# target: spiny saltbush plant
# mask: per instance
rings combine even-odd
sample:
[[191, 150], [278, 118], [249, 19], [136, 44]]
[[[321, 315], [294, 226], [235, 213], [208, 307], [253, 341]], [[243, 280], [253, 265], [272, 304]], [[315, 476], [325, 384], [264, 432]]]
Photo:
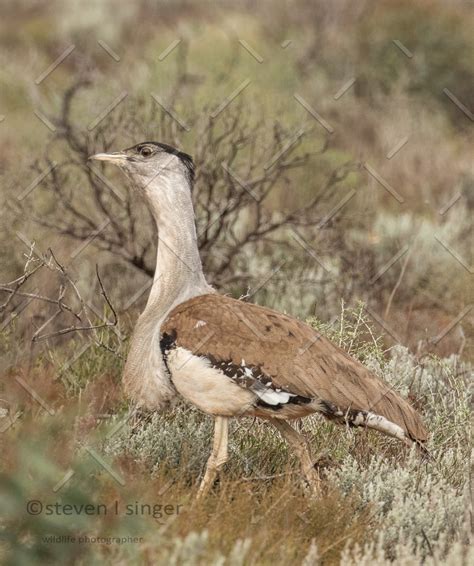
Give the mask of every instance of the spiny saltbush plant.
[[209, 539], [207, 531], [203, 531], [199, 533], [193, 532], [183, 538], [175, 537], [171, 542], [170, 548], [168, 552], [158, 557], [158, 564], [162, 564], [168, 566], [198, 566], [204, 564], [211, 566], [243, 566], [247, 563], [246, 560], [250, 546], [250, 540], [238, 540], [226, 556], [220, 552], [209, 548]]
[[381, 531], [376, 542], [368, 544], [362, 548], [358, 545], [346, 549], [341, 556], [341, 563], [345, 566], [389, 566], [418, 566], [422, 564], [426, 566], [469, 566], [474, 563], [474, 546], [459, 540], [451, 543], [447, 537], [442, 536], [436, 545], [432, 545], [427, 538], [417, 537], [415, 545], [409, 541], [402, 541], [392, 546], [390, 556], [387, 557], [384, 533]]
[[452, 538], [460, 531], [463, 521], [463, 514], [466, 503], [465, 494], [451, 485], [437, 470], [443, 465], [442, 457], [433, 464], [420, 465], [419, 455], [412, 451], [407, 461], [400, 465], [376, 455], [363, 466], [349, 454], [340, 469], [330, 473], [329, 479], [345, 493], [357, 492], [365, 503], [370, 504], [383, 533], [383, 547], [389, 555], [396, 544], [407, 541], [416, 546], [425, 537], [434, 543], [442, 535]]
[[365, 304], [360, 300], [355, 307], [347, 307], [342, 300], [340, 306], [340, 310], [338, 319], [328, 322], [323, 322], [316, 318], [311, 318], [308, 322], [311, 326], [323, 334], [347, 352], [365, 363], [369, 360], [375, 363], [383, 364], [385, 359], [382, 347], [382, 338], [374, 333], [365, 310]]

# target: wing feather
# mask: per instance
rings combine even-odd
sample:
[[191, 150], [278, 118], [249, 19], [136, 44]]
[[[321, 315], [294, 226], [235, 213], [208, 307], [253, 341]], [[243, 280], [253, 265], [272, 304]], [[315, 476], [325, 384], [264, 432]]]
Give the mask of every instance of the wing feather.
[[162, 333], [175, 333], [178, 344], [198, 355], [211, 355], [217, 360], [240, 364], [242, 359], [252, 366], [260, 366], [276, 386], [305, 397], [317, 397], [332, 403], [344, 411], [350, 409], [374, 412], [401, 426], [410, 437], [421, 442], [426, 441], [426, 430], [418, 414], [407, 401], [363, 365], [309, 326], [291, 317], [270, 309], [217, 294], [197, 296], [179, 305], [169, 314], [162, 327]]

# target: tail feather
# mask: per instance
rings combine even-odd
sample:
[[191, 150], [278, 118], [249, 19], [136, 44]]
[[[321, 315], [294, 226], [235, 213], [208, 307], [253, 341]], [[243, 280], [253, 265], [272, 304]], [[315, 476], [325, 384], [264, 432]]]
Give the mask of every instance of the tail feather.
[[320, 403], [320, 410], [326, 418], [354, 427], [363, 427], [373, 429], [402, 441], [410, 446], [414, 443], [425, 456], [430, 456], [423, 442], [409, 436], [402, 427], [381, 415], [368, 411], [350, 409], [344, 410], [329, 401], [323, 400]]

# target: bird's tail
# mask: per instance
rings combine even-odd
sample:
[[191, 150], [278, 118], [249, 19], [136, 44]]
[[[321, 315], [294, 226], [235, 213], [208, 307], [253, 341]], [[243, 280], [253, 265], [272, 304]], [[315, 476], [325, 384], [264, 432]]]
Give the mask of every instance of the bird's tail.
[[415, 445], [424, 458], [432, 458], [424, 443], [416, 439], [409, 436], [402, 427], [381, 415], [368, 411], [349, 409], [343, 410], [330, 401], [320, 400], [320, 412], [327, 418], [352, 427], [363, 427], [373, 429], [398, 439], [409, 446]]

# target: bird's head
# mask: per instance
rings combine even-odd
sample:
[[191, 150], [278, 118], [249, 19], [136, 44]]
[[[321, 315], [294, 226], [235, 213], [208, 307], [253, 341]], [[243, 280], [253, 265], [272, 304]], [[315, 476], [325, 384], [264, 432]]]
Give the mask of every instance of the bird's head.
[[178, 178], [182, 175], [192, 187], [194, 176], [194, 166], [191, 156], [163, 143], [153, 142], [143, 142], [118, 152], [108, 153], [100, 153], [93, 155], [88, 159], [111, 162], [121, 168], [132, 181], [140, 187], [145, 188], [151, 186], [155, 180], [159, 180], [160, 176], [168, 177], [172, 176]]

